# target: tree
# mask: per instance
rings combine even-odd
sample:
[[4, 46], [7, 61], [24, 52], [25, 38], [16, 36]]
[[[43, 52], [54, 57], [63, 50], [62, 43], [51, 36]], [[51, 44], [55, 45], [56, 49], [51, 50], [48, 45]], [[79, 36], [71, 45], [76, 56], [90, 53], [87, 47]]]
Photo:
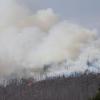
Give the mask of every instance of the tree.
[[96, 95], [92, 100], [100, 100], [100, 89], [99, 87], [97, 94]]

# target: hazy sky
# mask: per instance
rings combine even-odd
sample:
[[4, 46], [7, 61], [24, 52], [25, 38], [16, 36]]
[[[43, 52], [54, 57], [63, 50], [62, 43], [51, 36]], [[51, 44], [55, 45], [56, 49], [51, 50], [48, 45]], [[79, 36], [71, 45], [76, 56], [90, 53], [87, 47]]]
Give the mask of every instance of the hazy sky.
[[30, 9], [31, 8], [35, 11], [39, 9], [49, 8], [53, 8], [55, 12], [56, 12], [64, 19], [70, 20], [75, 22], [78, 23], [79, 23], [86, 26], [98, 28], [99, 30], [100, 26], [100, 0], [21, 0], [23, 1], [21, 2], [25, 1], [23, 2], [27, 4], [25, 5], [29, 4], [30, 5]]

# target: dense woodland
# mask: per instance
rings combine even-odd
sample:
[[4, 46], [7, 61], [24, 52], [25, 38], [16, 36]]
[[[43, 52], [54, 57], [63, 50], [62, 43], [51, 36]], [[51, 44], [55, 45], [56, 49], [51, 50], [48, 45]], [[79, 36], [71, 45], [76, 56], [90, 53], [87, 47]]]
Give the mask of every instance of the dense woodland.
[[100, 100], [100, 99], [96, 99], [96, 96], [99, 95], [98, 89], [100, 86], [100, 74], [95, 74], [91, 73], [89, 74], [86, 73], [82, 75], [77, 74], [71, 75], [73, 76], [67, 77], [67, 78], [63, 76], [64, 77], [58, 77], [41, 81], [37, 82], [34, 82], [33, 79], [27, 79], [29, 80], [22, 79], [20, 83], [15, 80], [13, 80], [10, 84], [5, 87], [4, 86], [0, 86], [0, 100], [93, 100]]

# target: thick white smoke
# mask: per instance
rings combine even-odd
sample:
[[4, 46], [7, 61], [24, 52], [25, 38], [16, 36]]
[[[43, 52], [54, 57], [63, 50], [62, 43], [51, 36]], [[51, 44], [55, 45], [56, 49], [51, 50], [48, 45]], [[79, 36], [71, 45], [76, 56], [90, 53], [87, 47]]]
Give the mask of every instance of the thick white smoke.
[[[22, 75], [21, 70], [25, 69], [30, 70], [31, 68], [31, 72], [34, 73], [37, 71], [40, 71], [44, 69], [44, 65], [48, 65], [53, 63], [57, 63], [61, 62], [65, 60], [74, 62], [74, 64], [72, 68], [71, 66], [71, 70], [75, 69], [81, 69], [81, 67], [74, 67], [82, 62], [82, 64], [85, 60], [80, 58], [88, 57], [88, 54], [93, 57], [97, 54], [99, 53], [99, 47], [95, 47], [95, 44], [99, 45], [98, 44], [94, 42], [97, 36], [97, 34], [94, 30], [86, 29], [88, 28], [83, 28], [82, 26], [70, 23], [67, 21], [60, 21], [58, 15], [54, 13], [54, 11], [50, 8], [45, 10], [45, 9], [37, 11], [37, 13], [33, 14], [32, 13], [29, 9], [20, 5], [14, 0], [0, 0], [0, 77], [3, 76], [8, 76], [14, 73], [17, 73], [17, 71], [21, 71], [19, 75]], [[91, 44], [94, 48], [86, 50]], [[53, 66], [52, 69], [54, 68]]]

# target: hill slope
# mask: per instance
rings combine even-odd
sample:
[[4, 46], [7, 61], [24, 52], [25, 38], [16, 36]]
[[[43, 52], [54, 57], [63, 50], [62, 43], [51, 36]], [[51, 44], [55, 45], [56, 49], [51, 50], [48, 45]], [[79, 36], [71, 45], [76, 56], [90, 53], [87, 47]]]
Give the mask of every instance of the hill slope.
[[8, 85], [6, 87], [0, 86], [0, 100], [88, 100], [88, 98], [93, 97], [96, 93], [99, 86], [100, 88], [100, 74], [93, 74], [89, 73], [91, 74], [86, 75], [88, 74], [78, 75], [77, 73], [76, 77], [74, 76], [66, 77], [68, 78], [62, 77], [56, 78], [44, 80], [44, 81], [35, 82], [34, 83], [32, 79], [25, 80], [23, 79], [20, 84], [15, 80], [14, 80]]

